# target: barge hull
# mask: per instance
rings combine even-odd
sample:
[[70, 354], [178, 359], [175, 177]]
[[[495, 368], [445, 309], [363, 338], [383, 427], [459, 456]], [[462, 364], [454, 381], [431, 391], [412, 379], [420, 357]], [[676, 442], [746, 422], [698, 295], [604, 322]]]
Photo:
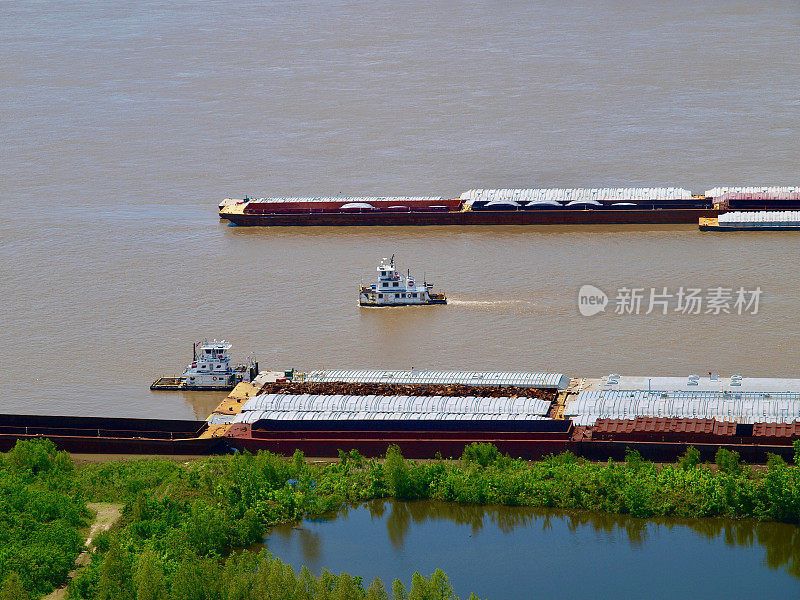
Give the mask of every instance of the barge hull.
[[288, 456], [299, 449], [308, 456], [335, 457], [342, 451], [356, 450], [366, 457], [383, 457], [390, 445], [397, 445], [405, 457], [419, 459], [460, 457], [465, 447], [475, 442], [494, 444], [502, 453], [528, 460], [537, 460], [549, 455], [568, 451], [590, 460], [624, 460], [628, 449], [639, 451], [645, 459], [660, 462], [673, 462], [691, 446], [697, 448], [703, 460], [712, 461], [718, 449], [723, 448], [738, 452], [745, 461], [752, 463], [766, 463], [769, 454], [777, 454], [790, 461], [795, 453], [792, 445], [753, 444], [729, 442], [724, 444], [681, 442], [599, 441], [576, 441], [566, 436], [551, 435], [521, 436], [491, 432], [472, 432], [468, 435], [448, 436], [438, 432], [428, 435], [421, 433], [414, 435], [386, 434], [380, 437], [288, 435], [267, 438], [247, 436], [229, 437], [207, 437], [175, 440], [131, 437], [73, 436], [53, 432], [46, 434], [0, 433], [0, 451], [5, 452], [11, 449], [18, 440], [50, 439], [59, 450], [76, 453], [168, 455], [212, 455], [244, 450], [254, 453], [263, 450]]
[[761, 227], [755, 226], [730, 226], [706, 224], [700, 224], [699, 229], [702, 231], [729, 232], [754, 231], [760, 232], [771, 231], [800, 231], [800, 224], [792, 226], [765, 226]]
[[55, 432], [48, 434], [29, 435], [21, 434], [0, 434], [0, 452], [6, 452], [13, 448], [17, 441], [31, 441], [39, 439], [50, 439], [58, 449], [72, 453], [93, 454], [131, 454], [154, 455], [206, 455], [230, 452], [230, 446], [221, 438], [197, 438], [176, 440], [128, 437], [120, 438], [102, 436], [98, 437], [61, 435]]
[[231, 447], [252, 452], [263, 450], [288, 455], [299, 449], [309, 456], [336, 457], [339, 451], [356, 450], [367, 458], [384, 456], [389, 446], [396, 445], [407, 458], [431, 459], [439, 455], [445, 458], [460, 458], [466, 446], [476, 442], [494, 444], [502, 453], [528, 460], [537, 460], [549, 455], [567, 451], [591, 460], [624, 460], [629, 448], [640, 452], [645, 459], [660, 462], [675, 462], [690, 446], [698, 449], [703, 460], [713, 461], [719, 447], [738, 452], [745, 461], [764, 464], [771, 452], [791, 461], [795, 453], [789, 437], [785, 444], [775, 444], [773, 440], [758, 440], [737, 436], [713, 441], [689, 434], [681, 441], [647, 441], [631, 439], [596, 440], [586, 437], [586, 428], [573, 428], [570, 421], [553, 421], [564, 425], [560, 429], [554, 428], [549, 431], [370, 431], [316, 431], [304, 430], [285, 431], [252, 429], [248, 424], [233, 424], [225, 436]]
[[406, 212], [384, 212], [380, 211], [355, 213], [332, 212], [326, 213], [264, 214], [242, 213], [220, 214], [221, 217], [241, 226], [394, 226], [489, 225], [566, 225], [611, 224], [696, 224], [700, 218], [717, 217], [720, 211], [716, 209], [703, 208], [697, 209], [556, 210], [514, 211]]
[[147, 419], [34, 415], [0, 415], [0, 451], [9, 451], [18, 440], [51, 439], [58, 449], [76, 453], [174, 454], [208, 454], [227, 450], [227, 445], [219, 438], [201, 437], [208, 427], [206, 421]]
[[229, 438], [229, 443], [233, 448], [255, 452], [265, 450], [280, 454], [291, 455], [297, 448], [309, 456], [336, 457], [339, 451], [357, 450], [361, 455], [368, 457], [379, 457], [384, 455], [390, 446], [397, 445], [405, 458], [426, 459], [434, 458], [438, 455], [447, 458], [457, 458], [461, 456], [466, 446], [476, 442], [488, 442], [494, 444], [502, 453], [508, 453], [512, 456], [530, 459], [540, 459], [550, 454], [559, 453], [570, 450], [573, 445], [568, 439], [558, 439], [546, 438], [541, 439], [508, 437], [501, 434], [487, 435], [473, 435], [456, 437], [428, 436], [408, 437], [389, 434], [382, 437], [327, 437], [277, 437], [268, 439], [251, 437], [239, 438]]
[[790, 462], [794, 456], [794, 448], [790, 445], [770, 445], [751, 443], [737, 443], [733, 441], [723, 443], [689, 442], [691, 441], [676, 442], [608, 441], [586, 440], [575, 442], [573, 453], [589, 460], [600, 461], [611, 459], [620, 461], [625, 459], [626, 454], [629, 449], [638, 451], [644, 459], [656, 462], [674, 462], [685, 453], [690, 446], [698, 450], [703, 461], [714, 461], [716, 453], [720, 448], [738, 452], [743, 460], [748, 463], [763, 464], [767, 462], [770, 454], [776, 454]]
[[478, 442], [494, 444], [500, 451], [515, 457], [532, 460], [567, 451], [592, 460], [623, 460], [628, 448], [639, 451], [646, 460], [673, 462], [691, 446], [697, 448], [703, 460], [713, 460], [718, 448], [724, 448], [738, 452], [745, 461], [763, 464], [771, 453], [793, 460], [796, 427], [789, 431], [786, 425], [771, 425], [762, 437], [734, 435], [715, 438], [687, 433], [685, 439], [654, 440], [628, 439], [618, 434], [607, 440], [592, 439], [589, 428], [571, 426], [571, 421], [531, 421], [534, 431], [462, 430], [377, 430], [309, 430], [252, 429], [248, 424], [233, 424], [217, 434], [203, 421], [185, 421], [88, 417], [17, 415], [0, 415], [0, 451], [9, 451], [18, 440], [51, 439], [58, 449], [76, 453], [189, 455], [219, 454], [239, 450], [254, 452], [265, 450], [288, 456], [298, 449], [310, 456], [337, 457], [339, 451], [357, 450], [366, 457], [383, 456], [391, 445], [397, 445], [406, 457], [423, 459], [436, 457], [459, 458], [466, 446]]
[[647, 460], [658, 462], [674, 462], [691, 446], [699, 450], [702, 460], [713, 461], [719, 447], [738, 452], [745, 461], [752, 463], [766, 463], [769, 454], [777, 454], [790, 461], [794, 455], [794, 448], [790, 446], [727, 443], [723, 444], [682, 442], [596, 441], [576, 441], [567, 437], [549, 436], [535, 436], [521, 437], [489, 432], [483, 434], [475, 432], [469, 434], [456, 437], [437, 435], [404, 436], [389, 434], [382, 437], [343, 437], [332, 434], [328, 437], [284, 436], [271, 438], [241, 437], [228, 438], [229, 445], [238, 450], [253, 452], [264, 450], [279, 454], [288, 455], [299, 449], [309, 456], [336, 457], [339, 451], [356, 450], [365, 457], [382, 457], [391, 445], [397, 445], [405, 458], [430, 459], [438, 455], [447, 458], [459, 458], [467, 446], [473, 443], [492, 443], [501, 452], [516, 458], [528, 460], [538, 460], [550, 455], [568, 451], [590, 460], [603, 461], [610, 459], [623, 461], [629, 448], [638, 451]]

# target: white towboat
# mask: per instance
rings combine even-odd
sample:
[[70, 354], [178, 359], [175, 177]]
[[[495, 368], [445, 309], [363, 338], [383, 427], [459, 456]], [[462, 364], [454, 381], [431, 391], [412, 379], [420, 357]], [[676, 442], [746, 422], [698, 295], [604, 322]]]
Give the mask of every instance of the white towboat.
[[389, 261], [384, 257], [377, 268], [378, 274], [378, 282], [370, 285], [361, 285], [359, 300], [360, 306], [396, 306], [419, 305], [446, 304], [447, 300], [445, 293], [432, 293], [433, 284], [429, 284], [426, 280], [421, 284], [417, 283], [408, 271], [406, 276], [398, 274], [395, 267], [393, 255]]
[[206, 341], [193, 344], [193, 361], [186, 368], [180, 377], [161, 377], [150, 386], [150, 390], [231, 390], [240, 382], [251, 382], [258, 374], [258, 362], [252, 357], [244, 364], [231, 366], [229, 352], [232, 346], [226, 340], [218, 341], [216, 339], [210, 342]]

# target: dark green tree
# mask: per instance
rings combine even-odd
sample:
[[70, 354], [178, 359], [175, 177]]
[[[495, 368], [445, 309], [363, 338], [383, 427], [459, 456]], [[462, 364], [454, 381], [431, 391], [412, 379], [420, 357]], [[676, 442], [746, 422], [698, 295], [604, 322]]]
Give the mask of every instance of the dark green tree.
[[499, 450], [493, 444], [484, 442], [474, 442], [464, 448], [461, 459], [465, 463], [476, 463], [483, 467], [493, 464], [501, 457]]
[[683, 470], [688, 470], [695, 467], [701, 463], [701, 456], [699, 451], [693, 446], [687, 448], [685, 453], [678, 458], [678, 463]]
[[440, 569], [436, 569], [432, 575], [428, 587], [428, 595], [431, 600], [456, 600], [456, 596], [447, 576], [444, 571]]
[[432, 600], [429, 594], [430, 588], [429, 583], [419, 572], [415, 572], [412, 577], [412, 582], [411, 589], [408, 596], [409, 600]]
[[389, 596], [381, 580], [377, 578], [375, 578], [367, 589], [365, 598], [368, 600], [390, 600]]
[[409, 466], [402, 455], [399, 447], [395, 445], [391, 445], [387, 451], [384, 464], [384, 468], [390, 488], [394, 495], [399, 498], [406, 498], [409, 491]]
[[395, 579], [392, 585], [392, 600], [409, 600], [409, 596], [405, 586], [399, 579]]
[[731, 451], [720, 447], [715, 455], [715, 462], [721, 472], [732, 475], [736, 475], [740, 474], [742, 470], [742, 466], [739, 453], [735, 451]]
[[136, 568], [133, 578], [133, 582], [136, 600], [164, 600], [167, 596], [167, 589], [164, 577], [163, 565], [152, 549], [147, 548], [139, 557], [136, 563]]
[[110, 540], [109, 548], [104, 557], [100, 566], [97, 590], [95, 597], [98, 600], [134, 600], [134, 594], [131, 573], [131, 557], [127, 549], [122, 548], [117, 537], [113, 535]]

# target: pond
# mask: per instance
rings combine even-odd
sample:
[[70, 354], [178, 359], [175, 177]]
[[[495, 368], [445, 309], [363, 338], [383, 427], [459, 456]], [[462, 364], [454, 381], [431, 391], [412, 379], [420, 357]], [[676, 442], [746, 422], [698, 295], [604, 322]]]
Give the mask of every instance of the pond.
[[428, 577], [436, 568], [444, 569], [459, 596], [466, 599], [472, 591], [479, 597], [494, 600], [529, 598], [679, 598], [757, 598], [796, 597], [800, 592], [800, 528], [791, 525], [715, 519], [681, 520], [646, 520], [617, 515], [511, 507], [459, 505], [426, 501], [408, 502], [378, 500], [347, 508], [328, 516], [274, 528], [264, 542], [268, 550], [297, 569], [305, 564], [317, 575], [322, 569], [362, 576], [366, 585], [377, 576], [389, 587], [396, 577], [408, 586], [415, 570]]

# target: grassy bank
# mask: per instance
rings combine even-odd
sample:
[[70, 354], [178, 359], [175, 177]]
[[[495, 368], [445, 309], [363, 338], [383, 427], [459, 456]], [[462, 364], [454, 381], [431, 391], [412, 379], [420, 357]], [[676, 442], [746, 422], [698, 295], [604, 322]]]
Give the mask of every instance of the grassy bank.
[[0, 529], [0, 600], [35, 598], [63, 582], [81, 547], [81, 529], [87, 526], [86, 502], [122, 502], [125, 507], [118, 529], [97, 535], [91, 564], [79, 570], [68, 589], [71, 599], [130, 599], [231, 600], [253, 598], [399, 599], [455, 598], [445, 575], [438, 571], [427, 579], [415, 574], [407, 587], [397, 581], [388, 589], [379, 581], [364, 583], [356, 576], [323, 573], [319, 578], [304, 569], [299, 573], [265, 552], [238, 551], [262, 540], [269, 525], [335, 510], [345, 503], [377, 498], [424, 499], [476, 504], [498, 504], [592, 510], [646, 517], [659, 516], [750, 518], [797, 523], [800, 518], [800, 469], [775, 457], [759, 472], [741, 463], [735, 453], [721, 450], [714, 465], [702, 465], [692, 449], [674, 465], [655, 465], [630, 452], [625, 462], [593, 464], [566, 453], [533, 464], [501, 456], [493, 446], [484, 443], [468, 448], [461, 461], [408, 461], [392, 448], [383, 460], [365, 459], [356, 453], [342, 454], [337, 462], [310, 465], [299, 452], [289, 459], [266, 453], [210, 457], [184, 464], [156, 458], [74, 466], [68, 455], [56, 452], [49, 442], [19, 443], [0, 463], [0, 499], [5, 527]]

